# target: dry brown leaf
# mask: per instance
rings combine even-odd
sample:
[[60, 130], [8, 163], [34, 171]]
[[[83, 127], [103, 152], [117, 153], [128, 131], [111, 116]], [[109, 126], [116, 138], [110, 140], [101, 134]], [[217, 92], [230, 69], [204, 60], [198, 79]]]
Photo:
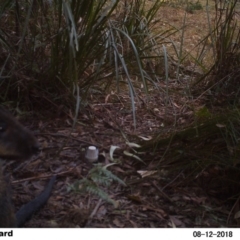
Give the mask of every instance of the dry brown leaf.
[[153, 175], [158, 172], [156, 171], [146, 171], [140, 170], [136, 172], [140, 174], [142, 178]]
[[178, 218], [174, 216], [170, 215], [169, 217], [171, 221], [175, 227], [179, 227], [183, 225], [183, 222]]
[[117, 227], [122, 228], [124, 227], [124, 224], [119, 221], [119, 219], [115, 218], [113, 221], [113, 222]]

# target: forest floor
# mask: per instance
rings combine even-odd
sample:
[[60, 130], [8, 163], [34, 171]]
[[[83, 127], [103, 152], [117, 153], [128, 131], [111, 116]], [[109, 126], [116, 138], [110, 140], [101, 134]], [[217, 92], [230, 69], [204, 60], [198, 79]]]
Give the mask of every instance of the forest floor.
[[[167, 132], [172, 126], [183, 127], [187, 126], [194, 121], [194, 110], [204, 106], [205, 96], [195, 97], [186, 94], [187, 84], [196, 79], [197, 75], [194, 71], [190, 74], [186, 71], [181, 77], [179, 82], [172, 78], [169, 82], [169, 92], [167, 96], [161, 89], [166, 89], [165, 81], [159, 81], [158, 86], [160, 91], [155, 88], [149, 89], [149, 95], [142, 94], [142, 90], [137, 93], [139, 98], [136, 102], [136, 129], [133, 124], [133, 118], [130, 98], [127, 92], [119, 94], [113, 92], [106, 96], [93, 94], [88, 106], [80, 114], [76, 126], [73, 130], [71, 125], [73, 117], [71, 113], [66, 117], [53, 118], [47, 121], [32, 119], [30, 129], [37, 129], [36, 135], [42, 146], [42, 151], [40, 155], [17, 166], [17, 174], [15, 167], [17, 163], [9, 162], [7, 166], [13, 173], [13, 189], [14, 197], [13, 201], [17, 209], [41, 192], [51, 176], [57, 175], [57, 179], [51, 196], [48, 202], [25, 226], [30, 227], [169, 227], [224, 227], [229, 226], [228, 219], [231, 215], [231, 206], [224, 205], [223, 200], [211, 194], [214, 190], [201, 185], [198, 180], [177, 186], [177, 182], [184, 182], [185, 176], [182, 171], [177, 175], [171, 172], [165, 172], [159, 168], [159, 162], [162, 157], [149, 152], [139, 155], [143, 162], [133, 157], [125, 155], [124, 151], [131, 151], [131, 147], [126, 144], [126, 139], [137, 144], [138, 139], [150, 139], [154, 132]], [[126, 186], [113, 182], [111, 186], [102, 188], [117, 204], [114, 206], [94, 195], [86, 193], [82, 195], [67, 190], [69, 185], [87, 176], [93, 165], [84, 158], [84, 149], [91, 145], [96, 146], [99, 150], [100, 155], [99, 160], [102, 164], [111, 164], [110, 147], [115, 146], [120, 147], [113, 154], [118, 163], [107, 168], [125, 182]], [[184, 49], [196, 55], [198, 51], [195, 47], [208, 32], [208, 20], [205, 10], [199, 10], [192, 14], [186, 14], [186, 30], [184, 38]], [[181, 28], [185, 13], [184, 9], [165, 6], [158, 13], [160, 18], [177, 28]], [[176, 44], [180, 44], [180, 33], [171, 37]], [[206, 58], [206, 62], [211, 60], [211, 56]]]

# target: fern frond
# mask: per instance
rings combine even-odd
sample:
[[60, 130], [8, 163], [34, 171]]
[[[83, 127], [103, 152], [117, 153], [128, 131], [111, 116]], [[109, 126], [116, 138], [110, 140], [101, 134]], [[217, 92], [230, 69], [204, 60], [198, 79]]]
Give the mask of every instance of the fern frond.
[[108, 184], [105, 177], [106, 177], [112, 180], [116, 181], [124, 186], [126, 186], [126, 184], [119, 178], [111, 172], [112, 171], [107, 170], [107, 166], [103, 166], [99, 164], [97, 165], [89, 171], [89, 177], [98, 181], [101, 178], [104, 183], [105, 181], [105, 184]]
[[97, 184], [98, 184], [108, 187], [111, 185], [113, 180], [108, 177], [97, 174], [95, 174], [91, 176], [92, 181], [96, 183]]
[[104, 167], [103, 166], [104, 171], [103, 171], [106, 176], [111, 179], [118, 182], [119, 183], [124, 186], [126, 186], [125, 182], [119, 178], [114, 174], [110, 171], [108, 170]]
[[92, 194], [99, 196], [102, 199], [114, 205], [115, 206], [117, 206], [117, 203], [112, 199], [109, 196], [106, 192], [102, 190], [100, 186], [104, 186], [108, 187], [113, 183], [111, 182], [116, 181], [121, 184], [125, 186], [127, 185], [119, 178], [106, 168], [110, 165], [106, 166], [103, 166], [99, 164], [96, 164], [89, 172], [88, 177], [75, 182], [74, 184], [68, 186], [68, 190], [71, 190], [77, 192], [81, 194], [86, 193], [86, 192]]
[[92, 185], [88, 185], [86, 188], [87, 192], [91, 193], [98, 196], [102, 199], [114, 205], [116, 205], [116, 202], [112, 199], [109, 197], [109, 195], [96, 185], [94, 184], [90, 184]]

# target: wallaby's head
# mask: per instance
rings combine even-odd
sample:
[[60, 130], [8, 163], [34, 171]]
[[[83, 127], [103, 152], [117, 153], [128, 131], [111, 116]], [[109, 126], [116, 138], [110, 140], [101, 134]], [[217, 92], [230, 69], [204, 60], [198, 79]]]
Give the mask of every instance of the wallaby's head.
[[39, 145], [36, 139], [30, 131], [25, 128], [6, 110], [0, 106], [0, 157], [7, 158], [28, 158], [35, 154], [39, 151]]

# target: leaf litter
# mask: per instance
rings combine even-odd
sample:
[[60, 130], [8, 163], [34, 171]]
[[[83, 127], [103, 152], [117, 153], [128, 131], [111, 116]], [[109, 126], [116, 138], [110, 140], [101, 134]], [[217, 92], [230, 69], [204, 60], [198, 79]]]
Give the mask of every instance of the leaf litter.
[[[141, 156], [145, 163], [124, 154], [124, 150], [130, 148], [120, 131], [124, 131], [130, 142], [136, 141], [137, 136], [150, 135], [157, 129], [162, 129], [161, 124], [164, 120], [166, 125], [175, 120], [170, 110], [159, 112], [157, 117], [146, 108], [137, 108], [137, 115], [139, 119], [136, 130], [130, 123], [131, 114], [124, 112], [115, 104], [104, 105], [104, 97], [99, 96], [94, 100], [98, 103], [96, 109], [94, 102], [91, 107], [91, 120], [89, 116], [80, 113], [79, 124], [73, 131], [67, 119], [57, 119], [45, 121], [45, 125], [35, 126], [38, 130], [37, 138], [43, 147], [41, 154], [26, 163], [15, 173], [14, 168], [15, 162], [6, 167], [13, 168], [13, 182], [14, 202], [17, 209], [40, 193], [52, 175], [57, 175], [57, 179], [51, 196], [46, 206], [33, 216], [31, 220], [24, 226], [29, 227], [152, 227], [215, 227], [226, 226], [226, 219], [230, 210], [223, 205], [223, 201], [208, 195], [204, 188], [193, 182], [181, 185], [175, 184], [184, 179], [184, 174], [175, 175], [158, 167], [159, 158], [150, 153]], [[113, 200], [117, 203], [117, 207], [104, 201], [99, 201], [99, 197], [88, 193], [82, 194], [67, 191], [67, 187], [77, 181], [87, 176], [93, 165], [84, 158], [84, 149], [90, 145], [97, 146], [101, 154], [105, 152], [102, 158], [102, 165], [111, 165], [107, 168], [125, 182], [127, 187], [115, 182], [109, 187], [104, 189]], [[159, 94], [152, 94], [150, 98], [150, 104], [159, 106], [162, 100]], [[117, 146], [111, 156], [107, 157], [112, 146]], [[118, 164], [112, 164], [111, 159], [118, 159]], [[131, 101], [125, 95], [125, 101]], [[182, 111], [181, 116], [186, 117]], [[182, 105], [180, 100], [177, 105]], [[189, 111], [187, 117], [189, 122]]]
[[[228, 227], [228, 219], [231, 214], [239, 221], [239, 201], [235, 203], [234, 209], [224, 204], [224, 200], [210, 193], [218, 192], [218, 188], [207, 191], [208, 172], [204, 170], [201, 176], [194, 181], [189, 182], [185, 181], [186, 176], [181, 172], [176, 175], [174, 171], [167, 171], [159, 168], [159, 162], [162, 156], [148, 152], [142, 156], [136, 159], [123, 153], [131, 150], [125, 141], [138, 145], [139, 139], [149, 141], [155, 132], [159, 132], [164, 137], [172, 126], [183, 127], [193, 122], [195, 117], [192, 109], [203, 106], [205, 99], [204, 95], [191, 100], [184, 94], [171, 94], [167, 105], [164, 93], [150, 89], [148, 97], [139, 90], [137, 94], [140, 100], [136, 102], [137, 125], [134, 129], [129, 95], [116, 94], [112, 102], [112, 94], [106, 96], [99, 95], [92, 96], [92, 101], [86, 109], [79, 114], [79, 119], [76, 128], [72, 130], [71, 124], [72, 120], [70, 116], [63, 118], [56, 118], [49, 120], [34, 120], [35, 124], [34, 129], [38, 129], [37, 137], [42, 146], [41, 154], [19, 166], [14, 162], [7, 163], [5, 167], [12, 171], [13, 201], [17, 209], [40, 193], [52, 175], [57, 175], [57, 179], [51, 196], [47, 204], [26, 223], [25, 227], [128, 227], [132, 228], [143, 227], [156, 227], [160, 228], [173, 227]], [[104, 189], [113, 200], [118, 203], [116, 207], [102, 200], [97, 196], [87, 193], [83, 195], [67, 191], [67, 187], [77, 181], [87, 176], [93, 165], [84, 158], [85, 149], [92, 145], [99, 149], [101, 157], [99, 161], [106, 165], [117, 159], [117, 163], [108, 168], [128, 185], [126, 187], [115, 182], [109, 187]], [[178, 22], [179, 10], [173, 9], [177, 14], [169, 13], [170, 10], [162, 12], [163, 17]], [[173, 81], [169, 81], [172, 90], [184, 93], [186, 87]], [[190, 42], [199, 40], [196, 33], [185, 40]], [[192, 15], [189, 26], [194, 23], [198, 15]], [[159, 81], [159, 89], [165, 88], [164, 81]], [[109, 153], [111, 146], [115, 146], [114, 152]], [[197, 20], [198, 24], [205, 22]], [[218, 127], [224, 126], [219, 122]], [[199, 29], [205, 29], [202, 25]], [[142, 158], [144, 163], [138, 160]], [[132, 156], [136, 153], [131, 152]]]

